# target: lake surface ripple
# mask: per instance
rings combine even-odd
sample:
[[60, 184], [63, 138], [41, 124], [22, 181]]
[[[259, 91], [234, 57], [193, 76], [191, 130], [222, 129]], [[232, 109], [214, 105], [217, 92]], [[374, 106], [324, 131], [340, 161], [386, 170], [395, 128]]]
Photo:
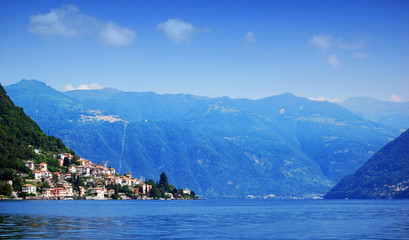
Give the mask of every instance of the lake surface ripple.
[[28, 239], [32, 238], [51, 239], [111, 239], [115, 238], [136, 239], [409, 239], [409, 201], [389, 200], [210, 200], [188, 201], [85, 201], [0, 201], [0, 239]]

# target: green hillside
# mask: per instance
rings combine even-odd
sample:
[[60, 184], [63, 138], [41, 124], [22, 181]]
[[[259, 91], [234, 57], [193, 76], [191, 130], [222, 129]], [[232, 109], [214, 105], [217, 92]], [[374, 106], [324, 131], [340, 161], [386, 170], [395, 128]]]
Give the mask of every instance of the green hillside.
[[7, 95], [3, 87], [0, 84], [0, 169], [0, 176], [1, 186], [4, 186], [6, 180], [13, 180], [13, 187], [18, 187], [21, 183], [21, 175], [29, 173], [29, 169], [24, 166], [24, 161], [30, 159], [38, 158], [38, 157], [34, 150], [37, 149], [43, 153], [42, 157], [59, 152], [69, 152], [70, 150], [65, 146], [61, 140], [51, 136], [47, 136], [33, 120], [25, 114], [22, 108], [16, 107]]
[[400, 136], [385, 146], [379, 151], [366, 163], [353, 174], [345, 177], [329, 192], [323, 197], [329, 199], [346, 198], [375, 198], [379, 199], [392, 198], [409, 198], [409, 129]]

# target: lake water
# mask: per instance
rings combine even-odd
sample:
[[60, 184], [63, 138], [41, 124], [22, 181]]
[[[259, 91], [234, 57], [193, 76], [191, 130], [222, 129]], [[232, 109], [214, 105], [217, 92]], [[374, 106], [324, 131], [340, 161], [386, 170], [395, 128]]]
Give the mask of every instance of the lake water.
[[56, 239], [190, 239], [409, 239], [409, 201], [371, 200], [210, 200], [188, 201], [111, 201], [72, 201], [0, 201], [0, 238], [5, 239], [27, 238]]

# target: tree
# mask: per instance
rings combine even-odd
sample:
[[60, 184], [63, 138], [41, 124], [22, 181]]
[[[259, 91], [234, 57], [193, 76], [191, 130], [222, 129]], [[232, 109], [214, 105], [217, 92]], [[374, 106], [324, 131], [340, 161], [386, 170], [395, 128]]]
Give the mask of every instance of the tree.
[[63, 166], [67, 166], [67, 168], [70, 164], [70, 162], [69, 158], [65, 157], [63, 162]]
[[156, 186], [157, 185], [152, 185], [152, 189], [149, 192], [149, 197], [156, 198], [161, 198], [162, 196], [161, 192], [160, 192]]
[[21, 190], [21, 189], [23, 185], [23, 183], [20, 177], [15, 177], [13, 180], [13, 184], [12, 188], [16, 190]]
[[169, 190], [169, 186], [167, 177], [165, 173], [166, 172], [162, 172], [162, 174], [160, 176], [159, 184], [159, 188], [162, 187], [163, 187], [166, 192], [170, 191]]
[[76, 174], [71, 174], [72, 178], [72, 182], [73, 188], [74, 190], [78, 191], [79, 187], [79, 186], [83, 186], [84, 187], [85, 185], [83, 177], [75, 175]]
[[42, 188], [50, 188], [49, 184], [45, 181], [44, 181], [42, 185]]
[[156, 186], [155, 182], [153, 180], [149, 179], [150, 180], [146, 180], [145, 182], [147, 185]]
[[11, 185], [6, 182], [2, 182], [4, 181], [0, 182], [0, 195], [9, 196], [11, 196], [12, 192], [12, 188]]

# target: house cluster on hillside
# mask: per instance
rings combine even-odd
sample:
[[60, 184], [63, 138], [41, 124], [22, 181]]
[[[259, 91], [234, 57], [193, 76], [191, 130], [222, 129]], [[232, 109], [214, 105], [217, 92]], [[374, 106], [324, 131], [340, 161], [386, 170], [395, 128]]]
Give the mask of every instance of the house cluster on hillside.
[[[59, 167], [59, 171], [52, 173], [46, 162], [42, 162], [37, 164], [33, 161], [26, 161], [25, 165], [32, 170], [34, 179], [22, 186], [22, 193], [29, 196], [50, 199], [77, 198], [78, 197], [102, 199], [106, 197], [110, 198], [115, 192], [115, 190], [105, 188], [108, 186], [117, 185], [121, 187], [126, 186], [136, 194], [144, 196], [151, 190], [152, 186], [145, 183], [139, 179], [133, 178], [131, 173], [127, 173], [123, 176], [116, 173], [115, 168], [110, 167], [94, 163], [89, 160], [80, 157], [75, 163], [65, 168], [66, 173], [63, 173]], [[60, 167], [64, 167], [64, 161], [72, 161], [74, 157], [69, 153], [63, 153], [58, 156], [58, 162]], [[73, 186], [73, 177], [85, 179], [84, 186]], [[43, 187], [46, 182], [47, 187]]]

